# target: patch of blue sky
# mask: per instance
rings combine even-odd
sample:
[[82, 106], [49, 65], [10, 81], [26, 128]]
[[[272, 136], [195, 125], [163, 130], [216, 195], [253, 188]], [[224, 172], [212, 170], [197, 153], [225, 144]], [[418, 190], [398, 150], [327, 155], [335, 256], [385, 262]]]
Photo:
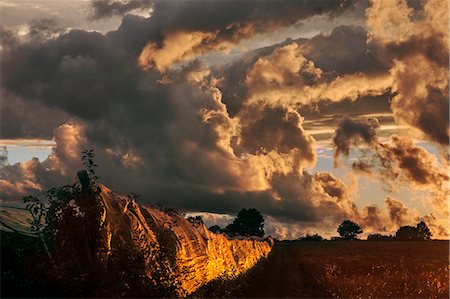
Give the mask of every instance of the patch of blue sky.
[[[333, 148], [321, 147], [317, 149], [318, 160], [311, 172], [322, 172], [326, 171], [331, 173], [336, 177], [343, 181], [348, 187], [356, 177], [358, 185], [357, 192], [354, 196], [357, 208], [364, 208], [365, 206], [374, 204], [383, 210], [385, 206], [384, 202], [387, 195], [400, 200], [405, 204], [407, 208], [416, 209], [420, 215], [425, 215], [432, 211], [427, 199], [430, 195], [430, 192], [426, 190], [419, 190], [413, 189], [406, 184], [402, 185], [390, 190], [387, 185], [380, 181], [369, 177], [361, 173], [355, 172], [351, 172], [351, 166], [347, 165], [344, 160], [339, 167], [334, 167], [334, 161], [333, 156], [334, 152]], [[437, 147], [429, 143], [417, 143], [432, 154], [439, 156], [439, 151]], [[355, 160], [358, 156], [358, 151], [352, 150], [346, 162]]]
[[11, 165], [15, 164], [19, 162], [25, 162], [30, 160], [35, 157], [39, 159], [40, 161], [44, 161], [51, 154], [52, 148], [47, 146], [41, 146], [43, 147], [35, 146], [7, 145], [6, 148], [7, 163]]

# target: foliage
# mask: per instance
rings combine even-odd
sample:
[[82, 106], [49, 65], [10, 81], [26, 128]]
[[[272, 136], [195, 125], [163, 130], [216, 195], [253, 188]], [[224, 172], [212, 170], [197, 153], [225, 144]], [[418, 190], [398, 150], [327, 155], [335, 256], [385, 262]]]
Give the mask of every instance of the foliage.
[[190, 216], [186, 218], [186, 219], [196, 227], [197, 227], [203, 224], [203, 220], [201, 216]]
[[0, 298], [6, 298], [17, 297], [28, 298], [61, 297], [62, 292], [61, 288], [55, 280], [50, 276], [50, 272], [54, 269], [45, 251], [39, 238], [29, 236], [14, 232], [1, 231], [0, 235], [1, 239], [1, 279]]
[[208, 230], [212, 232], [217, 234], [222, 232], [223, 231], [221, 227], [217, 225], [214, 225], [208, 228]]
[[368, 241], [389, 241], [394, 240], [394, 236], [390, 235], [384, 235], [377, 233], [373, 234], [369, 234], [367, 238]]
[[250, 208], [252, 209], [242, 209], [232, 223], [227, 226], [224, 231], [231, 236], [241, 235], [239, 236], [253, 236], [264, 237], [264, 218], [258, 210]]
[[334, 236], [329, 239], [332, 241], [340, 241], [344, 240], [342, 237]]
[[[61, 288], [53, 297], [174, 297], [180, 296], [180, 282], [178, 278], [178, 271], [174, 271], [176, 246], [176, 242], [168, 229], [154, 230], [157, 235], [159, 244], [148, 244], [143, 248], [138, 249], [126, 243], [120, 244], [115, 244], [113, 252], [106, 246], [107, 231], [104, 221], [105, 211], [100, 186], [96, 172], [97, 165], [94, 161], [95, 154], [93, 150], [83, 150], [82, 155], [82, 160], [86, 169], [77, 173], [81, 183], [49, 189], [45, 194], [38, 196], [28, 196], [23, 199], [33, 219], [32, 229], [40, 239], [43, 247], [51, 262], [46, 264], [47, 271], [42, 273], [49, 286], [53, 281]], [[146, 265], [152, 265], [153, 269], [150, 276]], [[135, 240], [136, 244], [146, 244], [146, 240]], [[139, 196], [131, 193], [129, 197], [133, 200]]]
[[419, 241], [430, 240], [432, 235], [428, 227], [425, 222], [422, 221], [418, 223], [416, 227], [410, 226], [401, 226], [396, 233], [396, 239], [406, 241]]
[[432, 234], [429, 229], [427, 225], [424, 221], [422, 221], [418, 223], [416, 227], [418, 231], [418, 239], [421, 240], [430, 240], [432, 236]]
[[363, 231], [361, 227], [356, 223], [349, 220], [344, 220], [340, 225], [337, 230], [340, 236], [345, 240], [355, 240], [359, 234], [363, 233]]
[[324, 238], [316, 233], [317, 234], [311, 235], [307, 234], [307, 235], [298, 239], [301, 241], [323, 241], [324, 239]]
[[86, 149], [81, 152], [82, 156], [82, 162], [89, 174], [92, 181], [96, 182], [99, 180], [99, 176], [96, 175], [96, 171], [94, 170], [99, 167], [98, 166], [94, 161], [95, 155], [95, 153], [93, 149]]
[[396, 235], [396, 239], [401, 240], [417, 240], [418, 234], [417, 230], [415, 227], [411, 226], [402, 226], [397, 230]]

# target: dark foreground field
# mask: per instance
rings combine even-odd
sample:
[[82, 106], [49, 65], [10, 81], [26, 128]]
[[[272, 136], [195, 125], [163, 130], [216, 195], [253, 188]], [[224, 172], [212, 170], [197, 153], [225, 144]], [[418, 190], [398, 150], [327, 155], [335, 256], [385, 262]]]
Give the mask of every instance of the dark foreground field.
[[[232, 280], [220, 280], [214, 281], [198, 290], [192, 297], [258, 297], [349, 298], [449, 298], [449, 241], [406, 242], [330, 241], [314, 242], [277, 242], [269, 257], [259, 263], [247, 273]], [[1, 297], [75, 297], [62, 288], [57, 280], [48, 279], [50, 276], [39, 274], [48, 272], [49, 264], [37, 238], [27, 238], [14, 234], [1, 232]], [[106, 284], [103, 288], [110, 288]]]
[[243, 276], [228, 282], [222, 281], [214, 281], [201, 289], [193, 296], [202, 297], [314, 297], [324, 298], [328, 297], [343, 298], [449, 298], [449, 241], [399, 242], [395, 241], [383, 242], [356, 241], [352, 242], [338, 241], [310, 242], [302, 242], [280, 242], [276, 244], [268, 259], [264, 260]]

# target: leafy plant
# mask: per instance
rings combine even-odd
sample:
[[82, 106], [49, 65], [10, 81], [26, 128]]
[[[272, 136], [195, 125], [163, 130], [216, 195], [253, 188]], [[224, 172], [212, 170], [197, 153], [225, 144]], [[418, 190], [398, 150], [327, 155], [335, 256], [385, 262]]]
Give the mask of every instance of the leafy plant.
[[[168, 297], [175, 297], [184, 296], [179, 277], [182, 273], [182, 269], [177, 269], [176, 258], [176, 240], [168, 228], [153, 229], [158, 238], [158, 244], [148, 244], [145, 235], [133, 236], [133, 241], [131, 245], [125, 241], [110, 248], [107, 241], [107, 230], [104, 223], [106, 213], [96, 171], [95, 152], [91, 149], [82, 151], [82, 159], [85, 169], [77, 173], [80, 183], [50, 189], [42, 195], [25, 197], [24, 202], [33, 219], [32, 229], [40, 239], [44, 248], [53, 264], [52, 270], [46, 273], [48, 281], [56, 281], [63, 291], [59, 297]], [[140, 196], [131, 192], [128, 199], [134, 200]], [[183, 214], [173, 209], [166, 209], [168, 213]], [[152, 271], [148, 271], [148, 265], [151, 265]], [[140, 244], [138, 249], [132, 244]], [[116, 195], [110, 192], [111, 197]]]
[[324, 240], [322, 236], [321, 236], [316, 233], [317, 234], [312, 235], [308, 234], [305, 236], [298, 239], [301, 241], [322, 241]]
[[427, 225], [424, 221], [422, 221], [418, 223], [416, 227], [410, 226], [401, 226], [396, 233], [396, 239], [400, 240], [415, 241], [419, 241], [430, 240], [432, 235]]
[[95, 162], [94, 163], [95, 153], [93, 149], [86, 149], [81, 152], [82, 154], [82, 162], [88, 172], [90, 177], [92, 181], [96, 183], [100, 178], [96, 173], [95, 169], [99, 167], [98, 166]]

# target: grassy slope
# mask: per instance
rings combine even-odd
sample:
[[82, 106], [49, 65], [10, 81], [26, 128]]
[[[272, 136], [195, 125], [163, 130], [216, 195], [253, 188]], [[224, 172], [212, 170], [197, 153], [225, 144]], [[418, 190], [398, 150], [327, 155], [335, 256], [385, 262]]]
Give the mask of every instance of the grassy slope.
[[369, 242], [365, 241], [355, 242], [335, 241], [337, 242], [282, 242], [277, 244], [268, 259], [262, 262], [245, 275], [230, 282], [217, 281], [201, 289], [193, 296], [208, 297], [318, 297], [357, 298], [406, 298], [449, 298], [449, 241], [411, 242]]

